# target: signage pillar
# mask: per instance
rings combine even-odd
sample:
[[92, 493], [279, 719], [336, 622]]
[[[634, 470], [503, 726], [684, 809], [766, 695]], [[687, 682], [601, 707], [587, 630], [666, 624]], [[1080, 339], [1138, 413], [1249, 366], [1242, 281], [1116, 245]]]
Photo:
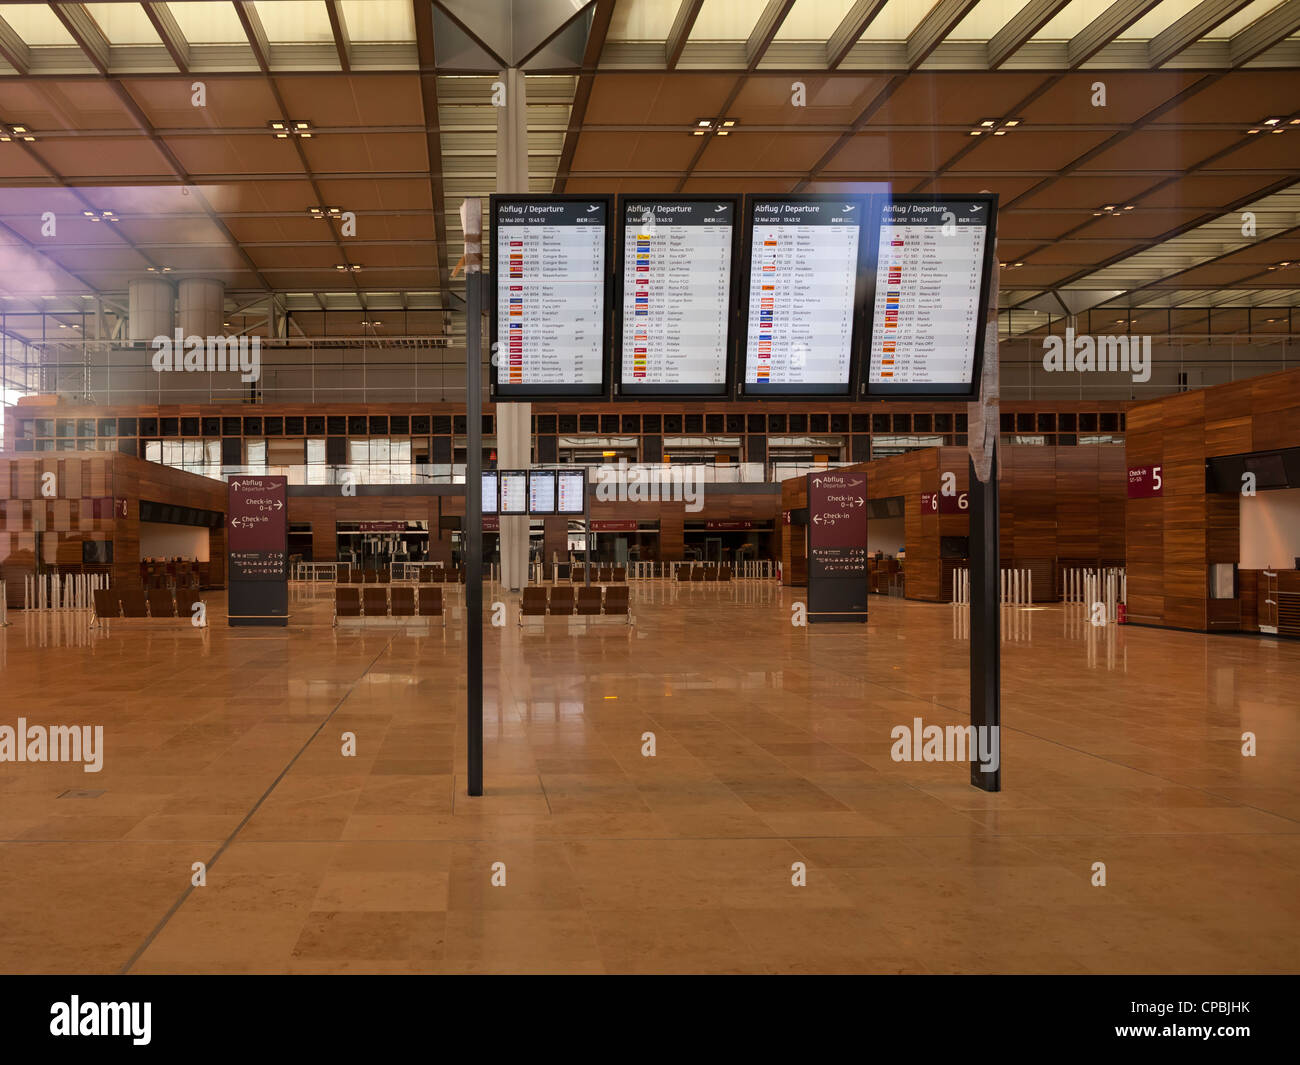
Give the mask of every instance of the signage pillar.
[[997, 443], [1000, 426], [997, 305], [998, 301], [998, 267], [993, 261], [980, 398], [968, 406], [970, 568], [970, 642], [969, 647], [970, 723], [977, 735], [992, 733], [984, 749], [996, 752], [998, 769], [985, 773], [978, 759], [979, 742], [971, 743], [970, 781], [974, 787], [991, 792], [1001, 791], [1000, 694], [1000, 568], [998, 460]]
[[228, 485], [227, 543], [228, 625], [286, 627], [288, 619], [287, 558], [287, 476], [231, 476]]
[[809, 519], [808, 532], [808, 564], [807, 619], [809, 624], [823, 622], [865, 622], [867, 618], [867, 556], [866, 475], [862, 473], [829, 471], [807, 474]]
[[[462, 229], [465, 235], [466, 275], [466, 408], [467, 414], [466, 513], [463, 528], [463, 539], [466, 571], [465, 600], [467, 712], [467, 791], [470, 796], [481, 796], [483, 792], [483, 644], [482, 621], [482, 405], [481, 382], [483, 291], [481, 265], [481, 200], [470, 197], [461, 206]], [[503, 520], [500, 524], [502, 538], [506, 525]]]

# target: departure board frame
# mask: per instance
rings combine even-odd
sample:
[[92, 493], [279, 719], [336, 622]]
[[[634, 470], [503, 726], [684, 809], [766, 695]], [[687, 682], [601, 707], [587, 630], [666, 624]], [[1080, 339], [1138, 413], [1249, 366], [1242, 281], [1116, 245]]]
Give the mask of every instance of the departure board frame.
[[[855, 400], [861, 350], [867, 336], [865, 316], [866, 294], [866, 248], [871, 236], [869, 221], [876, 195], [860, 193], [746, 194], [744, 200], [743, 250], [736, 318], [736, 341], [734, 345], [735, 398], [814, 398], [830, 402]], [[749, 361], [748, 340], [748, 323], [750, 307], [750, 278], [753, 262], [754, 223], [755, 207], [761, 203], [799, 204], [836, 201], [852, 205], [859, 214], [857, 252], [854, 269], [854, 281], [848, 361], [845, 385], [825, 384], [761, 385], [747, 381]]]
[[[499, 495], [498, 516], [525, 516], [529, 515], [528, 506], [529, 499], [528, 478], [528, 469], [498, 469]], [[516, 478], [522, 480], [524, 509], [506, 509], [506, 480]]]
[[[613, 328], [613, 286], [615, 199], [610, 193], [587, 196], [572, 194], [494, 194], [489, 197], [489, 217], [484, 237], [490, 256], [490, 338], [491, 342], [490, 395], [494, 401], [545, 399], [561, 401], [566, 399], [587, 400], [608, 398], [610, 387], [610, 357]], [[499, 268], [497, 249], [498, 209], [501, 204], [538, 204], [575, 203], [580, 201], [605, 205], [604, 260], [601, 318], [602, 338], [600, 349], [600, 383], [582, 386], [572, 382], [558, 384], [500, 383], [500, 372], [508, 363], [508, 352], [499, 347], [500, 284], [509, 284], [508, 272], [504, 277]]]
[[[556, 514], [566, 516], [580, 516], [586, 514], [587, 500], [587, 493], [590, 486], [587, 481], [587, 469], [584, 467], [577, 470], [571, 469], [556, 469]], [[560, 484], [565, 477], [576, 477], [581, 479], [582, 506], [575, 510], [567, 510], [561, 509], [560, 502], [561, 495]]]
[[[709, 196], [698, 194], [674, 195], [657, 193], [647, 195], [619, 194], [616, 201], [617, 221], [613, 276], [614, 296], [614, 316], [611, 381], [614, 400], [667, 399], [689, 401], [728, 399], [734, 386], [734, 353], [738, 332], [738, 307], [741, 266], [741, 240], [745, 229], [743, 216], [744, 197], [736, 193]], [[680, 386], [640, 385], [626, 386], [623, 381], [623, 335], [625, 314], [624, 265], [628, 229], [625, 206], [635, 203], [655, 205], [691, 204], [708, 202], [729, 204], [732, 211], [732, 226], [729, 264], [730, 276], [727, 290], [726, 333], [722, 354], [723, 382], [719, 385]]]
[[[528, 514], [535, 516], [551, 516], [556, 514], [558, 509], [558, 481], [557, 470], [550, 468], [529, 468], [528, 473], [527, 485], [528, 501]], [[551, 498], [552, 506], [548, 509], [540, 509], [533, 506], [533, 480], [549, 480], [551, 487]]]
[[[967, 401], [978, 398], [982, 374], [988, 309], [997, 237], [998, 195], [993, 193], [960, 194], [885, 194], [872, 198], [871, 213], [873, 238], [868, 263], [864, 266], [866, 286], [865, 325], [861, 355], [858, 399], [942, 400]], [[982, 204], [987, 213], [984, 244], [980, 266], [979, 292], [970, 381], [949, 385], [919, 384], [887, 384], [871, 382], [871, 357], [877, 325], [875, 318], [880, 233], [889, 204], [925, 205], [946, 204]]]
[[[497, 470], [485, 470], [481, 472], [483, 491], [481, 497], [481, 513], [497, 515], [499, 503], [499, 474]], [[490, 496], [486, 490], [489, 479], [493, 486]]]

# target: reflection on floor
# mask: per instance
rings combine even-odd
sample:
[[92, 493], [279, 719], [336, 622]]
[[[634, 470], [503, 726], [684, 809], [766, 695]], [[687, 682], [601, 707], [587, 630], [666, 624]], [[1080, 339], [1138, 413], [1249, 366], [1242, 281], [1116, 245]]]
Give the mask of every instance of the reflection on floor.
[[[446, 626], [331, 630], [328, 588], [294, 590], [289, 629], [229, 629], [218, 596], [207, 628], [126, 621], [91, 631], [84, 616], [23, 616], [0, 632], [1, 725], [103, 725], [104, 769], [87, 775], [79, 764], [0, 763], [0, 968], [9, 972], [936, 972], [1297, 971], [1300, 963], [1300, 644], [1261, 638], [1215, 637], [1132, 627], [1097, 631], [1059, 605], [1004, 619], [1004, 793], [989, 796], [968, 786], [966, 763], [892, 761], [893, 727], [964, 722], [969, 631], [950, 607], [873, 597], [869, 625], [794, 627], [789, 619], [801, 592], [753, 582], [685, 587], [658, 582], [633, 586], [634, 624], [537, 620], [485, 629], [487, 795], [464, 796], [464, 625], [456, 610]], [[1255, 733], [1257, 756], [1242, 757], [1242, 732]], [[1105, 863], [1106, 887], [1093, 886], [1096, 862]]]

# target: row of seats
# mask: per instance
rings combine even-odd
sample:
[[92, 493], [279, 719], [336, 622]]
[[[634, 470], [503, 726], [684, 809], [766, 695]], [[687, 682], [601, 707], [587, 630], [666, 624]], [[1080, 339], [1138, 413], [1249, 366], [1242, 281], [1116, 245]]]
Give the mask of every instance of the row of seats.
[[732, 580], [733, 570], [732, 565], [725, 565], [682, 566], [678, 567], [676, 574], [678, 580], [685, 582], [728, 582]]
[[334, 625], [339, 618], [412, 617], [442, 617], [445, 626], [442, 589], [437, 587], [381, 586], [367, 585], [361, 587], [336, 585], [335, 598]]
[[[348, 567], [340, 567], [338, 571], [337, 583], [359, 585], [379, 584], [386, 585], [391, 582], [391, 574], [389, 569], [371, 570], [364, 570]], [[445, 567], [420, 567], [418, 580], [419, 584], [464, 583], [464, 571]]]
[[[627, 581], [627, 567], [609, 566], [592, 566], [592, 581], [603, 584], [621, 584]], [[570, 579], [572, 583], [577, 584], [585, 583], [584, 568], [580, 563], [570, 567]]]
[[549, 613], [554, 616], [585, 615], [626, 615], [630, 624], [631, 618], [628, 586], [616, 585], [605, 588], [598, 586], [582, 586], [575, 589], [570, 586], [557, 585], [550, 587], [530, 586], [523, 589], [520, 624], [524, 616], [544, 616]]
[[95, 620], [121, 618], [180, 618], [188, 620], [192, 618], [194, 604], [201, 601], [196, 590], [181, 587], [176, 590], [175, 599], [170, 591], [156, 588], [145, 591], [137, 589], [116, 590], [112, 589], [95, 589], [93, 595]]

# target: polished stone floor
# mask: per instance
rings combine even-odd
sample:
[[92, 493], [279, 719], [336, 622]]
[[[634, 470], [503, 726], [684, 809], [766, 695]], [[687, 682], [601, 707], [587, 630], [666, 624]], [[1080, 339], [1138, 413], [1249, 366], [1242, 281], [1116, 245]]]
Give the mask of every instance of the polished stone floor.
[[[973, 790], [966, 762], [894, 762], [894, 727], [963, 722], [967, 688], [966, 616], [950, 607], [872, 597], [868, 626], [793, 627], [790, 608], [803, 592], [755, 582], [693, 587], [653, 582], [632, 587], [636, 625], [548, 618], [485, 628], [486, 795], [466, 797], [463, 624], [332, 628], [326, 589], [294, 588], [289, 629], [229, 629], [220, 595], [211, 601], [210, 628], [122, 621], [91, 631], [83, 614], [13, 614], [0, 635], [0, 724], [103, 725], [104, 769], [91, 775], [75, 764], [0, 763], [0, 970], [13, 973], [656, 972], [1294, 972], [1300, 969], [1300, 643], [1125, 627], [1093, 630], [1074, 606], [1005, 611], [1003, 792]], [[1255, 733], [1256, 756], [1242, 756], [1242, 732]]]

